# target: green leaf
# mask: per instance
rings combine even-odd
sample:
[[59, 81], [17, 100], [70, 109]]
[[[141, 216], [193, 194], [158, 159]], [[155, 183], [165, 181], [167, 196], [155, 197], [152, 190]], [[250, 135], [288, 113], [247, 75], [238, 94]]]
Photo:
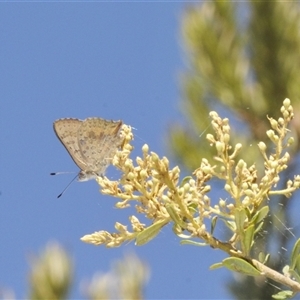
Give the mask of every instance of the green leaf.
[[135, 244], [138, 246], [139, 246], [143, 245], [147, 243], [158, 235], [162, 227], [168, 223], [169, 222], [163, 221], [159, 222], [157, 222], [151, 225], [142, 231], [137, 235]]
[[285, 265], [282, 270], [282, 272], [285, 276], [289, 276], [289, 272], [290, 268], [289, 265]]
[[294, 293], [291, 291], [287, 290], [285, 291], [281, 291], [278, 293], [274, 295], [272, 295], [273, 300], [274, 299], [278, 299], [280, 300], [284, 299], [288, 299], [292, 298]]
[[222, 218], [219, 219], [222, 220], [225, 224], [231, 231], [235, 233], [236, 231], [236, 223], [233, 221], [229, 221]]
[[300, 239], [298, 239], [295, 243], [295, 244], [292, 251], [291, 258], [291, 262], [290, 267], [291, 269], [295, 269], [297, 263], [298, 257], [300, 253]]
[[231, 257], [224, 259], [222, 262], [224, 267], [228, 268], [230, 270], [245, 274], [245, 275], [252, 276], [257, 276], [261, 275], [260, 271], [255, 268], [255, 267], [245, 260], [240, 258], [232, 257]]
[[296, 261], [296, 265], [294, 270], [298, 275], [299, 278], [300, 272], [300, 256], [299, 254]]
[[245, 211], [245, 209], [241, 208], [235, 210], [235, 220], [237, 229], [236, 232], [241, 241], [242, 251], [244, 253], [248, 252], [247, 251], [245, 248], [244, 239], [244, 233], [245, 221], [247, 217], [247, 215]]
[[264, 224], [264, 222], [260, 222], [258, 226], [256, 228], [254, 232], [254, 234], [255, 234], [260, 231]]
[[251, 213], [249, 207], [245, 207], [244, 210], [249, 221], [250, 219], [251, 221]]
[[266, 264], [268, 261], [270, 257], [270, 255], [268, 252], [265, 256], [265, 253], [261, 252], [260, 252], [258, 256], [258, 259], [261, 263]]
[[212, 218], [211, 225], [211, 234], [212, 236], [217, 222], [218, 218], [219, 217], [215, 216]]
[[184, 229], [177, 224], [174, 223], [172, 227], [173, 232], [177, 235], [179, 235], [177, 236], [181, 235]]
[[270, 257], [270, 253], [268, 253], [265, 258], [264, 263], [265, 264], [269, 261]]
[[263, 261], [264, 261], [266, 256], [264, 252], [259, 252], [258, 257], [259, 262], [263, 263]]
[[212, 270], [213, 270], [223, 267], [223, 263], [221, 261], [220, 263], [216, 263], [210, 266], [209, 269]]
[[257, 224], [263, 220], [268, 214], [269, 212], [269, 207], [267, 206], [262, 207], [259, 211], [256, 212], [256, 213], [253, 217], [251, 221], [251, 225], [253, 223]]
[[242, 241], [244, 253], [247, 257], [248, 256], [253, 243], [254, 233], [255, 229], [254, 225], [250, 225], [244, 232], [244, 236]]
[[192, 179], [194, 179], [190, 176], [187, 176], [183, 178], [180, 184], [180, 187], [183, 187], [185, 183], [187, 183]]
[[180, 241], [180, 244], [185, 245], [201, 246], [207, 246], [209, 245], [205, 243], [201, 243], [190, 240], [184, 240]]
[[240, 209], [236, 209], [235, 212], [235, 220], [237, 228], [238, 234], [241, 236], [244, 230], [245, 221], [247, 217], [245, 210], [242, 208]]
[[170, 216], [172, 220], [173, 220], [175, 224], [180, 226], [181, 227], [185, 229], [187, 226], [187, 225], [182, 219], [174, 208], [173, 205], [169, 204], [170, 205], [166, 205], [166, 209]]
[[192, 202], [186, 205], [189, 205], [187, 206], [190, 213], [195, 214], [197, 211], [198, 213], [197, 204]]

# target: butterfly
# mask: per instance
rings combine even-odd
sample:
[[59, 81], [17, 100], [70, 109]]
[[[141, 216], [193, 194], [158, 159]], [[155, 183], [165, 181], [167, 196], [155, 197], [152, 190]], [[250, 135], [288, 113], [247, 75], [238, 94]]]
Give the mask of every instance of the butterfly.
[[80, 169], [78, 176], [78, 181], [85, 181], [96, 178], [98, 176], [103, 176], [106, 169], [110, 163], [112, 158], [119, 147], [121, 146], [124, 139], [120, 133], [123, 122], [121, 121], [112, 121], [99, 118], [88, 118], [83, 120], [72, 118], [66, 118], [57, 120], [56, 120], [53, 125], [55, 133], [70, 155], [76, 164]]

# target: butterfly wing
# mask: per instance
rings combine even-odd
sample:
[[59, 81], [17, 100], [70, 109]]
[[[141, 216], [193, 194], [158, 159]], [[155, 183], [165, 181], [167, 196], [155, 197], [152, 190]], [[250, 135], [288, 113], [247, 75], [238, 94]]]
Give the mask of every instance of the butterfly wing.
[[85, 170], [86, 168], [87, 167], [78, 144], [78, 138], [77, 140], [78, 132], [78, 131], [83, 121], [82, 121], [78, 119], [73, 119], [70, 118], [66, 119], [60, 119], [55, 121], [53, 125], [55, 133], [70, 155], [76, 164], [81, 170]]
[[78, 144], [82, 155], [87, 165], [87, 170], [94, 172], [99, 175], [102, 175], [109, 164], [111, 159], [123, 141], [123, 139], [120, 135], [120, 130], [122, 125], [122, 121], [110, 121], [99, 118], [88, 118], [82, 122], [77, 132], [78, 136]]

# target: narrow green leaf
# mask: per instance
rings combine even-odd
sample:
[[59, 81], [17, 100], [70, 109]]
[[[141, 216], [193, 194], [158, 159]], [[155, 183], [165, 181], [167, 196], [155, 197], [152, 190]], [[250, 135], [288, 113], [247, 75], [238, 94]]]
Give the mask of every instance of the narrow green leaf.
[[274, 299], [281, 300], [288, 299], [292, 298], [294, 293], [291, 291], [287, 290], [285, 291], [281, 291], [278, 293], [274, 295], [272, 295], [273, 300]]
[[248, 226], [248, 227], [244, 232], [244, 237], [242, 241], [244, 253], [247, 257], [249, 255], [250, 251], [251, 248], [253, 243], [254, 233], [255, 230], [254, 225], [250, 225], [252, 226]]
[[183, 231], [184, 229], [177, 224], [174, 223], [172, 227], [173, 232], [177, 235], [179, 236]]
[[233, 232], [235, 233], [236, 231], [236, 223], [234, 221], [230, 221], [222, 218], [219, 218], [219, 220], [223, 221], [228, 228]]
[[223, 263], [221, 261], [220, 263], [216, 263], [210, 266], [209, 269], [212, 270], [213, 270], [223, 267]]
[[263, 263], [265, 264], [268, 263], [268, 262], [270, 258], [270, 254], [269, 252], [266, 256], [266, 257]]
[[254, 232], [254, 234], [255, 234], [260, 231], [264, 224], [264, 222], [260, 222], [256, 228]]
[[249, 221], [251, 218], [251, 213], [249, 207], [245, 207], [244, 210]]
[[169, 204], [171, 205], [166, 205], [166, 208], [171, 218], [174, 222], [176, 224], [185, 229], [187, 225], [182, 219], [174, 208], [173, 205]]
[[187, 176], [183, 178], [180, 184], [180, 187], [183, 187], [185, 183], [187, 183], [192, 179], [194, 179], [190, 176]]
[[252, 265], [245, 260], [244, 260], [240, 258], [232, 257], [231, 257], [224, 259], [222, 262], [224, 267], [228, 268], [230, 270], [242, 273], [249, 276], [256, 276], [261, 275], [259, 270], [258, 270]]
[[151, 225], [142, 231], [137, 235], [135, 244], [138, 246], [139, 246], [143, 245], [147, 243], [158, 235], [162, 227], [168, 223], [165, 221], [163, 222], [158, 222]]
[[180, 244], [185, 245], [201, 246], [207, 246], [209, 245], [205, 243], [201, 243], [190, 240], [184, 240], [180, 241]]
[[298, 275], [299, 277], [300, 273], [300, 254], [299, 254], [296, 260], [296, 265], [294, 269], [295, 271]]
[[289, 265], [285, 265], [282, 270], [282, 272], [285, 276], [289, 276], [290, 272], [289, 273], [290, 269]]
[[270, 257], [270, 254], [268, 253], [266, 254], [262, 252], [260, 252], [258, 256], [258, 259], [261, 263], [266, 264], [268, 261]]
[[242, 235], [243, 231], [244, 231], [244, 227], [245, 221], [247, 217], [245, 210], [242, 208], [235, 210], [235, 220], [237, 228], [238, 234]]
[[264, 252], [259, 252], [258, 257], [259, 262], [263, 263], [264, 259], [265, 261], [265, 256], [266, 256]]
[[213, 235], [214, 230], [217, 222], [218, 218], [219, 217], [215, 216], [212, 218], [211, 225], [211, 234]]
[[253, 223], [257, 224], [263, 220], [268, 214], [269, 212], [269, 207], [267, 206], [262, 207], [259, 211], [256, 212], [256, 213], [253, 217], [251, 221], [251, 225]]
[[291, 262], [290, 267], [291, 269], [295, 269], [296, 264], [298, 259], [298, 257], [300, 253], [300, 239], [298, 239], [295, 243], [292, 251], [291, 258]]
[[235, 210], [235, 220], [237, 229], [236, 232], [241, 241], [242, 251], [244, 253], [248, 252], [247, 251], [244, 247], [245, 247], [244, 240], [244, 232], [245, 221], [247, 217], [245, 210], [242, 208], [240, 208]]
[[196, 214], [194, 213], [198, 212], [197, 206], [196, 203], [189, 203], [188, 205], [188, 209], [190, 213], [191, 211], [191, 214]]

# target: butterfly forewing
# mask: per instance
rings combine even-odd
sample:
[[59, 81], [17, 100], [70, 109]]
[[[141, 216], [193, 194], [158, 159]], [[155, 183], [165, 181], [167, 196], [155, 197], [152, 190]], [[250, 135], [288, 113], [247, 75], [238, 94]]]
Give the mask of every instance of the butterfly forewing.
[[78, 130], [81, 125], [82, 121], [77, 119], [61, 119], [54, 122], [54, 130], [57, 136], [67, 150], [70, 155], [74, 161], [80, 169], [84, 169], [86, 168], [86, 164], [81, 154], [80, 148], [79, 148], [77, 136]]

